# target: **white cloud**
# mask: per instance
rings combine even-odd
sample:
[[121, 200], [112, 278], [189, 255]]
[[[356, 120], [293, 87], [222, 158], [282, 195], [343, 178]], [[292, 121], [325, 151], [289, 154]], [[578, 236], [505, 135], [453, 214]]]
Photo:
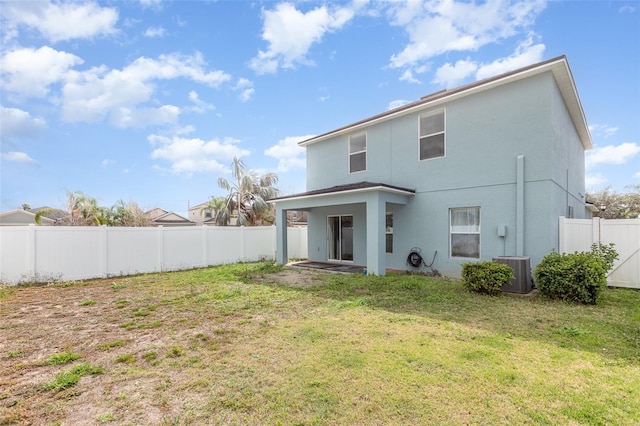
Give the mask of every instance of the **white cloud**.
[[304, 148], [299, 146], [298, 142], [308, 139], [315, 135], [307, 135], [305, 136], [291, 136], [280, 140], [277, 144], [270, 147], [264, 151], [265, 155], [278, 159], [278, 172], [284, 172], [296, 168], [300, 168], [304, 169], [306, 167], [305, 150]]
[[635, 7], [628, 5], [623, 5], [619, 10], [620, 13], [634, 13], [636, 9]]
[[11, 151], [13, 152], [5, 152], [1, 154], [1, 158], [5, 161], [21, 163], [28, 164], [36, 164], [38, 163], [27, 154], [22, 152]]
[[143, 8], [148, 8], [161, 9], [163, 4], [163, 0], [139, 0], [139, 1]]
[[229, 138], [221, 141], [216, 139], [207, 141], [197, 138], [185, 138], [177, 136], [170, 137], [159, 135], [150, 135], [147, 139], [155, 148], [150, 156], [154, 159], [168, 160], [171, 164], [171, 171], [178, 174], [183, 173], [205, 172], [226, 173], [230, 170], [219, 161], [227, 162], [234, 158], [249, 155], [249, 151], [238, 147], [238, 140]]
[[403, 100], [394, 100], [390, 102], [387, 108], [387, 110], [391, 110], [397, 108], [398, 108], [409, 103], [409, 101]]
[[[140, 104], [150, 101], [155, 91], [154, 81], [184, 78], [213, 87], [217, 87], [232, 77], [221, 71], [207, 71], [205, 63], [200, 53], [189, 56], [176, 54], [160, 55], [157, 60], [143, 57], [139, 58], [121, 70], [116, 69], [110, 70], [100, 67], [81, 72], [72, 71], [68, 73], [63, 90], [63, 118], [67, 121], [99, 121], [110, 115], [116, 124], [123, 126], [128, 122], [121, 117], [132, 116], [127, 112], [137, 109]], [[139, 114], [148, 119], [148, 123], [163, 122], [173, 122], [179, 112], [175, 106], [164, 106], [145, 110]]]
[[167, 32], [166, 31], [163, 27], [150, 27], [145, 30], [144, 35], [145, 37], [150, 38], [161, 38], [165, 36], [166, 36]]
[[417, 84], [421, 83], [421, 81], [415, 78], [411, 69], [406, 69], [400, 77], [399, 80], [409, 82], [407, 83]]
[[149, 126], [170, 124], [177, 123], [180, 113], [180, 109], [172, 105], [164, 105], [158, 108], [136, 108], [120, 107], [112, 111], [110, 115], [110, 123], [117, 127], [124, 128], [136, 127], [143, 128]]
[[240, 91], [239, 97], [242, 102], [246, 102], [250, 100], [255, 92], [255, 90], [253, 87], [253, 82], [247, 79], [243, 78], [239, 78], [234, 90]]
[[615, 165], [624, 164], [630, 161], [640, 153], [640, 144], [628, 142], [617, 145], [610, 145], [602, 147], [597, 147], [591, 151], [587, 151], [585, 163], [586, 167], [589, 168], [599, 164], [613, 164]]
[[482, 64], [479, 68], [476, 74], [477, 79], [481, 79], [486, 78], [530, 65], [542, 61], [545, 48], [545, 44], [533, 44], [533, 36], [530, 36], [519, 44], [515, 52], [511, 55], [505, 58], [501, 58], [487, 64]]
[[272, 10], [263, 11], [264, 22], [262, 37], [269, 44], [266, 51], [260, 50], [256, 56], [250, 61], [249, 66], [256, 72], [260, 74], [269, 73], [275, 73], [279, 67], [286, 68], [292, 68], [297, 64], [310, 64], [314, 63], [307, 58], [307, 54], [313, 44], [320, 42], [326, 33], [338, 30], [353, 18], [355, 11], [347, 7], [330, 9], [326, 6], [321, 6], [305, 13], [297, 10], [295, 5], [290, 3], [280, 3]]
[[468, 58], [464, 60], [459, 60], [453, 65], [446, 63], [436, 70], [436, 75], [432, 83], [437, 83], [449, 88], [455, 87], [461, 84], [465, 80], [474, 75], [476, 80], [480, 80], [486, 78], [524, 67], [542, 60], [545, 48], [545, 44], [533, 44], [533, 35], [531, 35], [519, 44], [513, 54], [507, 57], [497, 59], [489, 63], [479, 63]]
[[14, 141], [15, 139], [28, 138], [37, 138], [43, 132], [46, 127], [45, 121], [41, 118], [33, 117], [27, 112], [16, 108], [10, 108], [0, 105], [0, 140], [3, 143]]
[[618, 130], [618, 127], [614, 127], [606, 125], [594, 124], [589, 125], [589, 131], [594, 135], [606, 138], [610, 137], [616, 134]]
[[514, 36], [530, 26], [545, 6], [545, 0], [525, 0], [514, 3], [504, 0], [498, 0], [479, 3], [456, 2], [452, 0], [443, 0], [431, 2], [410, 2], [393, 4], [388, 11], [392, 25], [403, 26], [408, 34], [410, 42], [403, 50], [390, 58], [390, 65], [394, 68], [410, 67], [443, 53], [457, 51], [476, 51], [482, 46]]
[[70, 53], [54, 50], [46, 45], [38, 49], [24, 48], [8, 51], [0, 60], [1, 76], [1, 85], [4, 90], [26, 97], [44, 97], [49, 93], [50, 85], [62, 81], [72, 67], [83, 63], [82, 59]]
[[117, 33], [116, 25], [118, 18], [118, 11], [113, 8], [103, 7], [93, 2], [70, 2], [28, 1], [4, 1], [0, 9], [6, 38], [10, 38], [16, 35], [20, 27], [24, 26], [35, 29], [43, 36], [52, 42], [62, 41], [81, 38], [85, 39]]
[[209, 110], [215, 109], [215, 106], [204, 101], [200, 99], [198, 93], [192, 90], [188, 95], [189, 99], [194, 105], [189, 108], [189, 110], [195, 112], [199, 113], [203, 113]]
[[436, 70], [436, 74], [433, 83], [440, 84], [448, 88], [454, 87], [477, 71], [478, 67], [477, 63], [468, 59], [466, 60], [459, 60], [453, 65], [447, 63]]
[[597, 173], [593, 174], [585, 174], [585, 187], [587, 191], [593, 191], [605, 185], [608, 181], [602, 173]]

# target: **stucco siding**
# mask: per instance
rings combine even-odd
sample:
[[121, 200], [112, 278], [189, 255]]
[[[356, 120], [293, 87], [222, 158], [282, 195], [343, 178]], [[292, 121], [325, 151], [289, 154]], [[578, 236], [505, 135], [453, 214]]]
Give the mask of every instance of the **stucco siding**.
[[[444, 95], [435, 102], [428, 100], [417, 107], [375, 117], [351, 127], [340, 129], [307, 146], [307, 191], [366, 181], [387, 184], [416, 191], [404, 204], [386, 204], [386, 211], [393, 213], [393, 252], [384, 255], [386, 268], [407, 270], [406, 258], [411, 249], [418, 246], [425, 261], [429, 263], [434, 259], [433, 268], [447, 276], [460, 277], [461, 265], [468, 262], [490, 260], [497, 256], [530, 256], [533, 268], [553, 249], [558, 250], [558, 217], [567, 215], [571, 210], [575, 218], [585, 217], [584, 196], [584, 147], [591, 144], [588, 135], [576, 120], [574, 99], [567, 97], [566, 81], [559, 87], [557, 70], [548, 69], [539, 73], [473, 92], [466, 96]], [[354, 216], [354, 264], [378, 266], [380, 257], [373, 262], [366, 257], [380, 252], [366, 244], [368, 235], [375, 246], [381, 243], [380, 236], [366, 226], [380, 226], [381, 220], [368, 220], [366, 211], [382, 211], [366, 197], [346, 195], [344, 200], [338, 195], [329, 197], [323, 205], [307, 201], [309, 228], [309, 259], [327, 261], [327, 216], [349, 214]], [[480, 258], [455, 258], [450, 255], [450, 208], [480, 207]], [[419, 161], [420, 116], [443, 110], [445, 119], [445, 156]], [[349, 136], [366, 132], [366, 170], [349, 174]], [[573, 117], [568, 111], [565, 98], [572, 104]]]
[[[549, 89], [553, 84], [553, 76], [549, 73], [522, 82], [506, 85], [489, 92], [483, 92], [438, 108], [425, 110], [371, 126], [353, 133], [367, 132], [367, 170], [349, 174], [348, 165], [348, 147], [349, 135], [342, 135], [307, 147], [307, 189], [312, 190], [361, 181], [381, 182], [419, 190], [440, 190], [508, 183], [512, 178], [513, 158], [519, 154], [525, 155], [530, 165], [526, 171], [528, 180], [549, 178], [551, 168], [548, 159], [553, 133], [549, 120], [553, 108], [550, 103]], [[444, 108], [446, 123], [446, 152], [444, 157], [420, 161], [418, 157], [419, 125], [419, 115]]]
[[557, 86], [553, 85], [550, 91], [553, 100], [552, 104], [553, 108], [550, 118], [552, 129], [552, 144], [549, 161], [552, 166], [552, 172], [551, 179], [564, 191], [564, 198], [558, 200], [559, 204], [555, 206], [555, 213], [559, 216], [568, 216], [568, 206], [573, 207], [573, 218], [586, 218], [586, 211], [584, 207], [585, 181], [585, 158], [584, 149], [571, 119], [567, 111]]

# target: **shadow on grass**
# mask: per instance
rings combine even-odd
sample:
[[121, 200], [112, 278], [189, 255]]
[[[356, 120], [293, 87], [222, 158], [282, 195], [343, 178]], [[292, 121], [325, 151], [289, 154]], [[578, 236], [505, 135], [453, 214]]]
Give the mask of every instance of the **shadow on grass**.
[[594, 352], [611, 359], [623, 359], [640, 366], [640, 291], [629, 289], [618, 289], [608, 288], [602, 295], [597, 305], [580, 305], [551, 300], [538, 295], [526, 297], [506, 294], [494, 297], [467, 292], [459, 281], [404, 274], [388, 275], [383, 277], [354, 274], [318, 274], [321, 283], [303, 288], [278, 284], [281, 288], [287, 288], [337, 302], [339, 308], [365, 306], [371, 309], [382, 309], [394, 313], [454, 322], [495, 332], [531, 340], [545, 341], [564, 348]]

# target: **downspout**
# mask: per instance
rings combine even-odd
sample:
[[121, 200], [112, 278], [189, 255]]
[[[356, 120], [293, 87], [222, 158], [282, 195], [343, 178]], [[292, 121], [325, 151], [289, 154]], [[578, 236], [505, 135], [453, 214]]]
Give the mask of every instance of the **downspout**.
[[516, 161], [516, 256], [524, 256], [524, 155], [518, 155]]
[[566, 172], [566, 186], [565, 190], [566, 198], [566, 203], [565, 214], [567, 218], [571, 218], [569, 204], [569, 170], [567, 167]]

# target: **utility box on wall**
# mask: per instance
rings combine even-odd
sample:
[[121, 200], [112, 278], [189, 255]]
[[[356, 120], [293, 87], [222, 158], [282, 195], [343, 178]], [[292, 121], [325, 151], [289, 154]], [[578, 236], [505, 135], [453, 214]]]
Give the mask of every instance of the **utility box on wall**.
[[492, 258], [495, 262], [508, 265], [512, 268], [515, 278], [509, 283], [502, 287], [502, 291], [514, 293], [519, 293], [524, 294], [528, 293], [532, 290], [532, 286], [530, 262], [530, 257], [510, 256], [499, 256]]

